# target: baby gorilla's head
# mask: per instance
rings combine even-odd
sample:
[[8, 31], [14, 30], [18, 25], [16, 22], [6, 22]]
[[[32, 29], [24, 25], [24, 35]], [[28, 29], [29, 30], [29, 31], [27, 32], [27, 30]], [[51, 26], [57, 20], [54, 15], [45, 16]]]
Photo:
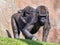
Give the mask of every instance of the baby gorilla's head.
[[24, 16], [31, 15], [32, 15], [35, 9], [32, 7], [28, 6], [23, 9], [24, 15]]

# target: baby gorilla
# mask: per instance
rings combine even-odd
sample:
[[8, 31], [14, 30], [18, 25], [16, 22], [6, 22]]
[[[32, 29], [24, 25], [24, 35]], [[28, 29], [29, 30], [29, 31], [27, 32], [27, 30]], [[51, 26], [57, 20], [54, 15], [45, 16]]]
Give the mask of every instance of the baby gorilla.
[[[34, 25], [37, 22], [37, 16], [35, 15], [35, 9], [29, 6], [26, 7], [20, 11], [18, 11], [19, 12], [13, 15], [12, 14], [11, 23], [12, 24], [13, 34], [14, 34], [14, 38], [18, 38], [19, 37], [20, 31], [22, 32], [26, 39], [32, 39], [32, 40], [37, 40], [37, 38], [31, 34], [35, 33], [35, 29], [33, 27], [34, 27]], [[33, 28], [33, 29], [32, 29]]]

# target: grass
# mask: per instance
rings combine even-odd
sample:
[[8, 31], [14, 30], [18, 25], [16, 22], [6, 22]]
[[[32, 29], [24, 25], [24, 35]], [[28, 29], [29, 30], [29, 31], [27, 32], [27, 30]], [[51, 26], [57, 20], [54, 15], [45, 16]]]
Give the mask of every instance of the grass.
[[4, 38], [0, 37], [0, 45], [60, 45], [60, 44], [57, 44], [44, 42], [35, 41], [23, 39], [18, 39], [20, 40], [16, 39], [8, 38]]

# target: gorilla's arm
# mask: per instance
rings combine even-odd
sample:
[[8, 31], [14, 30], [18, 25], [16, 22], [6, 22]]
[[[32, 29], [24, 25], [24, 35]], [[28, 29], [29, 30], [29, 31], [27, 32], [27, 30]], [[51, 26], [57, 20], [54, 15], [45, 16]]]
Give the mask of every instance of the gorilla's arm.
[[[36, 38], [28, 31], [32, 31], [30, 30], [34, 27], [34, 23], [36, 23], [36, 16], [34, 14], [30, 22], [28, 23], [27, 24], [23, 29], [22, 32], [25, 37], [33, 40], [37, 40], [37, 38]], [[34, 38], [36, 39], [33, 39]]]
[[33, 35], [28, 31], [32, 29], [34, 25], [29, 23], [22, 29], [22, 31], [23, 35], [27, 38], [32, 39]]
[[47, 40], [47, 36], [48, 38], [49, 31], [51, 27], [50, 24], [49, 17], [47, 17], [45, 21], [45, 23], [43, 29], [43, 36], [42, 41], [46, 42]]
[[17, 32], [18, 28], [16, 22], [16, 21], [13, 16], [15, 15], [13, 15], [11, 19], [12, 28], [13, 30], [14, 38], [18, 38], [18, 30]]

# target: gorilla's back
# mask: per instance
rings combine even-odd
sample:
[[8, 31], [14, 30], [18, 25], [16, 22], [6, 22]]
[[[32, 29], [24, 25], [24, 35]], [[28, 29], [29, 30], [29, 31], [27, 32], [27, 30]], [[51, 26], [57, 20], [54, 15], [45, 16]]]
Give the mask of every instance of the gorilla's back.
[[[26, 24], [30, 22], [32, 18], [32, 16], [28, 16], [24, 17], [20, 16], [18, 20], [18, 22], [20, 29], [23, 29], [24, 28]], [[26, 21], [24, 22], [23, 20], [24, 20]], [[22, 19], [20, 18], [24, 18]]]

